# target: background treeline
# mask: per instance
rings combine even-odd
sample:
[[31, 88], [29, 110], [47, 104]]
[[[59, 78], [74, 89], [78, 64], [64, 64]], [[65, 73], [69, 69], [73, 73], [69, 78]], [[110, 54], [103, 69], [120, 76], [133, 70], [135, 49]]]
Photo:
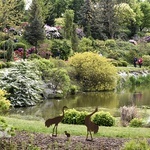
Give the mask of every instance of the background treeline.
[[[146, 67], [150, 65], [150, 45], [147, 36], [149, 33], [150, 2], [146, 1], [128, 0], [129, 1], [102, 0], [98, 1], [86, 0], [46, 0], [33, 0], [28, 10], [23, 0], [9, 0], [7, 1], [0, 1], [0, 67], [4, 69], [0, 69], [0, 88], [6, 90], [9, 94], [9, 99], [14, 106], [29, 106], [34, 105], [38, 102], [41, 102], [41, 98], [47, 98], [64, 97], [68, 94], [74, 94], [79, 91], [106, 91], [116, 89], [118, 80], [116, 67], [121, 66], [125, 67], [133, 65], [133, 57], [143, 57], [143, 65]], [[23, 59], [28, 61], [13, 62], [14, 61]], [[137, 44], [128, 41], [132, 38]], [[49, 94], [46, 90], [52, 91]]]

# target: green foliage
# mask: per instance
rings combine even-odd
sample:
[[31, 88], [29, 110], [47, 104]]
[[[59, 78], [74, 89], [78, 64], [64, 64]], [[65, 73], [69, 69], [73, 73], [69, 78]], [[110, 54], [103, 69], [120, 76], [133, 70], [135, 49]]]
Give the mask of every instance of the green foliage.
[[65, 115], [62, 122], [68, 124], [84, 124], [85, 117], [87, 114], [87, 112], [80, 111], [80, 112], [74, 109], [70, 109], [66, 111], [65, 110]]
[[142, 57], [143, 61], [143, 65], [146, 66], [150, 66], [150, 55], [145, 55], [143, 56]]
[[14, 135], [15, 133], [15, 128], [12, 126], [8, 125], [4, 119], [0, 117], [0, 138], [5, 137], [10, 137]]
[[39, 42], [44, 41], [45, 37], [44, 26], [43, 19], [41, 13], [42, 12], [39, 4], [39, 1], [33, 0], [29, 11], [30, 16], [29, 17], [29, 25], [26, 26], [24, 34], [24, 38], [31, 44], [35, 46], [37, 49], [37, 47], [39, 43]]
[[7, 33], [1, 32], [0, 33], [0, 39], [1, 41], [5, 41], [5, 40], [9, 39], [9, 35]]
[[78, 52], [84, 52], [93, 51], [92, 40], [88, 38], [85, 38], [85, 37], [81, 39], [78, 46]]
[[24, 12], [24, 4], [25, 4], [23, 0], [8, 0], [6, 1], [0, 1], [0, 27], [3, 29], [7, 27], [11, 27], [15, 26], [15, 25], [20, 23], [22, 18], [23, 18]]
[[41, 56], [37, 55], [39, 54], [32, 53], [34, 54], [30, 54], [28, 58], [30, 60], [37, 59], [41, 59]]
[[132, 76], [129, 78], [129, 82], [130, 81], [132, 85], [144, 85], [150, 83], [150, 75], [146, 75], [148, 76], [140, 76], [136, 78], [137, 77]]
[[108, 39], [110, 40], [106, 40], [105, 43], [106, 46], [111, 48], [112, 47], [116, 47], [116, 41], [112, 39]]
[[65, 60], [67, 60], [69, 56], [71, 53], [71, 43], [69, 41], [63, 40], [53, 40], [52, 46], [51, 50], [52, 54], [53, 57], [58, 58]]
[[59, 90], [60, 92], [63, 96], [67, 96], [65, 95], [69, 92], [70, 88], [70, 78], [66, 70], [62, 68], [61, 69], [57, 68], [52, 68], [54, 69], [49, 70], [48, 75], [46, 79], [46, 83], [48, 83], [50, 88], [54, 91], [54, 94], [56, 94]]
[[68, 10], [68, 8], [65, 12], [64, 17], [64, 35], [66, 39], [70, 39], [71, 38], [72, 30], [73, 23], [74, 17], [74, 11], [72, 10]]
[[0, 59], [4, 59], [6, 55], [6, 51], [2, 50], [0, 50]]
[[11, 94], [8, 97], [11, 102], [12, 105], [15, 106], [32, 106], [39, 102], [41, 102], [42, 87], [40, 86], [43, 82], [41, 80], [41, 76], [40, 72], [36, 69], [34, 62], [30, 63], [26, 62], [15, 62], [13, 67], [2, 69], [0, 71], [0, 78], [1, 82], [0, 83], [0, 87], [7, 91], [7, 92]]
[[126, 61], [120, 60], [121, 64], [121, 66], [126, 67], [127, 67], [128, 63]]
[[25, 50], [26, 49], [26, 45], [24, 43], [20, 42], [16, 43], [14, 43], [14, 49], [17, 50], [19, 48], [23, 48]]
[[[46, 79], [48, 76], [48, 74], [53, 67], [54, 69], [54, 63], [49, 60], [42, 58], [41, 59], [37, 59], [34, 61], [36, 66], [38, 69], [42, 74], [41, 75], [43, 80], [47, 80]], [[32, 58], [34, 58], [38, 55], [31, 55], [35, 57]]]
[[[78, 111], [74, 109], [70, 109], [66, 111], [65, 110], [65, 115], [62, 122], [68, 124], [74, 124], [83, 125], [85, 121], [85, 117], [89, 114], [88, 113], [87, 111]], [[113, 126], [115, 122], [115, 120], [113, 116], [111, 116], [109, 112], [105, 112], [101, 111], [96, 113], [92, 116], [91, 120], [92, 118], [93, 122], [100, 126]]]
[[4, 112], [9, 110], [10, 105], [11, 105], [9, 100], [6, 99], [7, 94], [8, 95], [6, 91], [0, 89], [0, 114]]
[[76, 78], [81, 84], [84, 91], [101, 91], [112, 90], [116, 87], [117, 75], [116, 68], [104, 57], [100, 56], [97, 54], [90, 52], [86, 52], [84, 53], [78, 53], [71, 57], [69, 60], [70, 65], [74, 67], [76, 71]]
[[142, 119], [136, 118], [135, 118], [131, 120], [129, 124], [130, 127], [142, 127], [143, 123]]
[[77, 25], [73, 24], [71, 38], [71, 43], [72, 49], [75, 53], [78, 49], [78, 45], [79, 41], [76, 31], [76, 26]]
[[71, 84], [70, 82], [70, 78], [67, 71], [64, 68], [63, 70], [64, 65], [65, 67], [66, 65], [63, 60], [48, 59], [50, 60], [45, 59], [41, 58], [43, 59], [39, 59], [34, 61], [36, 66], [38, 69], [42, 74], [41, 73], [42, 78], [44, 81], [49, 87], [50, 88], [54, 91], [54, 94], [56, 94], [59, 90], [60, 94], [60, 95], [67, 96], [65, 95], [69, 92]]
[[117, 67], [118, 66], [127, 67], [128, 63], [126, 61], [120, 60], [110, 59], [110, 61], [113, 65]]
[[71, 85], [70, 90], [70, 94], [73, 95], [77, 93], [78, 89], [76, 85]]
[[136, 49], [136, 45], [133, 44], [127, 41], [120, 40], [116, 40], [117, 47], [122, 50], [127, 51], [131, 50]]
[[98, 112], [93, 115], [93, 119], [94, 123], [95, 123], [100, 126], [113, 126], [115, 123], [115, 119], [109, 112], [105, 112], [102, 111]]
[[7, 62], [12, 61], [13, 57], [14, 46], [14, 42], [10, 39], [9, 38], [6, 42], [7, 47], [6, 51], [7, 49], [6, 58]]
[[150, 147], [146, 139], [141, 139], [143, 140], [139, 139], [136, 139], [134, 140], [135, 139], [131, 140], [130, 141], [125, 143], [125, 144], [121, 150], [150, 150]]

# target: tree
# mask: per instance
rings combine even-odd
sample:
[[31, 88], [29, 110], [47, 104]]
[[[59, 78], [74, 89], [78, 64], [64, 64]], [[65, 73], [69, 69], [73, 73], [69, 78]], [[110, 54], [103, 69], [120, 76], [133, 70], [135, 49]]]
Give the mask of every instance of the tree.
[[118, 29], [118, 20], [116, 16], [116, 14], [114, 8], [114, 7], [116, 3], [112, 0], [102, 0], [98, 3], [98, 7], [95, 9], [98, 9], [98, 13], [100, 14], [100, 18], [101, 28], [103, 35], [103, 39], [112, 38], [114, 38], [115, 34]]
[[46, 79], [47, 83], [48, 83], [52, 86], [49, 87], [55, 92], [53, 93], [58, 94], [57, 92], [61, 90], [63, 92], [62, 95], [65, 96], [67, 96], [65, 95], [69, 92], [70, 86], [70, 78], [66, 70], [64, 69], [62, 69], [54, 68], [50, 70], [48, 74], [47, 81]]
[[7, 62], [12, 61], [13, 57], [14, 46], [14, 42], [9, 38], [6, 42], [7, 47], [6, 52], [7, 50], [6, 57]]
[[74, 22], [77, 23], [78, 23], [79, 19], [79, 12], [84, 3], [84, 0], [72, 0], [71, 4], [69, 5], [69, 9], [72, 9], [74, 12]]
[[53, 12], [54, 8], [54, 4], [52, 0], [39, 0], [39, 5], [41, 8], [41, 15], [43, 19], [44, 23], [51, 26], [54, 25], [55, 22], [54, 21], [56, 16], [55, 15], [54, 10]]
[[7, 1], [1, 0], [0, 3], [0, 25], [2, 28], [3, 30], [3, 28], [13, 26], [21, 22], [21, 20], [23, 17], [24, 12], [25, 4], [23, 0], [5, 0]]
[[76, 32], [76, 26], [74, 23], [72, 27], [71, 41], [72, 48], [75, 53], [78, 49], [78, 44], [79, 40]]
[[64, 15], [64, 36], [66, 39], [70, 39], [71, 38], [72, 28], [74, 18], [74, 14], [73, 10], [66, 10], [65, 14]]
[[78, 24], [83, 27], [84, 27], [84, 32], [87, 37], [91, 36], [91, 27], [94, 15], [94, 11], [93, 2], [92, 4], [91, 0], [85, 0], [85, 2], [83, 6], [82, 6], [80, 11], [79, 14], [80, 14], [79, 16], [79, 20]]
[[45, 38], [44, 26], [43, 19], [41, 15], [41, 12], [40, 7], [38, 1], [39, 0], [33, 0], [32, 3], [32, 4], [29, 11], [30, 18], [29, 19], [29, 25], [27, 25], [27, 26], [24, 33], [24, 37], [28, 42], [36, 47], [36, 51], [37, 53], [37, 49], [39, 42], [43, 41]]
[[[130, 6], [134, 12], [134, 17], [131, 19], [129, 24], [127, 24], [127, 28], [130, 30], [130, 34], [129, 37], [133, 37], [135, 35], [139, 32], [139, 29], [142, 23], [143, 13], [141, 10], [140, 5], [139, 3], [135, 3]], [[129, 16], [130, 18], [130, 15]]]
[[141, 31], [145, 28], [150, 28], [150, 3], [148, 2], [142, 2], [141, 4], [140, 2], [140, 7], [143, 14], [143, 17], [141, 22], [142, 22], [140, 26], [140, 31]]

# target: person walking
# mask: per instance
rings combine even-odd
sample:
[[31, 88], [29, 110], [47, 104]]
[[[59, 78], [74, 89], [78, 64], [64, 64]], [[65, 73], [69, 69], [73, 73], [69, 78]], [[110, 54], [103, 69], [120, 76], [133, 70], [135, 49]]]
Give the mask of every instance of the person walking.
[[141, 57], [140, 59], [139, 57], [138, 62], [140, 69], [143, 63], [143, 61]]
[[135, 57], [133, 61], [134, 67], [136, 67], [138, 59]]

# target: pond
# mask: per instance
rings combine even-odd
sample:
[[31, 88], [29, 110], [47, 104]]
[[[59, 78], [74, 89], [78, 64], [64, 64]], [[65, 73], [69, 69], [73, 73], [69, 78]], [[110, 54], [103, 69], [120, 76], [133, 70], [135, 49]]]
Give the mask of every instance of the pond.
[[35, 106], [31, 107], [23, 108], [13, 108], [10, 110], [10, 114], [17, 114], [33, 116], [43, 118], [43, 119], [56, 116], [57, 115], [61, 114], [61, 110], [64, 105], [65, 107], [65, 105], [71, 109], [74, 108], [77, 110], [82, 111], [82, 110], [91, 111], [97, 106], [98, 106], [99, 110], [109, 111], [110, 112], [117, 109], [117, 110], [121, 107], [125, 105], [128, 106], [135, 105], [138, 107], [145, 106], [150, 107], [150, 91], [148, 87], [135, 87], [131, 89], [125, 89], [119, 92], [113, 92], [115, 91], [107, 92], [94, 92], [84, 93], [80, 93], [76, 95], [70, 96], [64, 99], [56, 99], [44, 100], [44, 102]]

